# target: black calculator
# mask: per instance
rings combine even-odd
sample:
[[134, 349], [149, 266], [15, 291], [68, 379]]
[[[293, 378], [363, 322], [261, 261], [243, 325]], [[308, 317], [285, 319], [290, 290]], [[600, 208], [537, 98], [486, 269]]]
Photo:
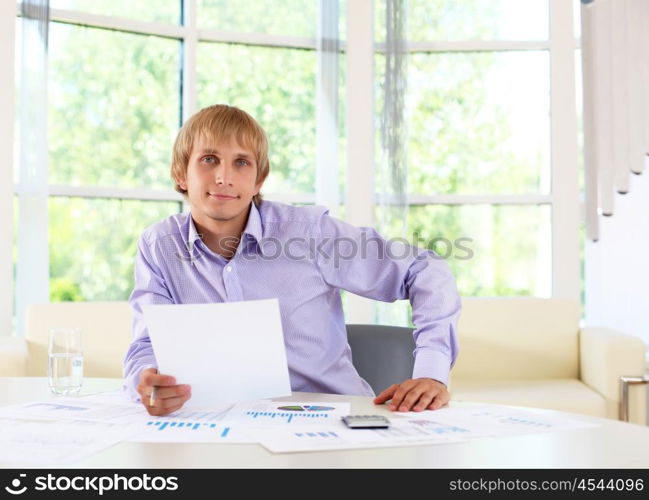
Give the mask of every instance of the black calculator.
[[390, 422], [386, 417], [378, 415], [351, 415], [349, 416], [341, 417], [342, 421], [346, 424], [346, 426], [352, 429], [384, 429], [390, 427]]

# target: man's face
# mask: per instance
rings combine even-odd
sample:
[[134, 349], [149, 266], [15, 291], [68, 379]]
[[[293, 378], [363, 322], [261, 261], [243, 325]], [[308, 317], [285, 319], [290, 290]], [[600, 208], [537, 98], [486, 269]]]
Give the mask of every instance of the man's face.
[[258, 167], [253, 152], [240, 146], [234, 137], [218, 142], [209, 141], [200, 136], [194, 143], [187, 170], [186, 178], [178, 180], [179, 185], [186, 190], [193, 216], [200, 223], [207, 218], [218, 221], [228, 221], [247, 214], [247, 210], [254, 195], [258, 194], [264, 181], [257, 184], [256, 179]]

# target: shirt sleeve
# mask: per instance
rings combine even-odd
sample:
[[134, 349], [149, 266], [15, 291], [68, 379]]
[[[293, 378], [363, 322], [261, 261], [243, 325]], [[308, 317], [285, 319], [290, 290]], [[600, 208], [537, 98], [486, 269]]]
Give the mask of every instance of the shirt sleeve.
[[324, 281], [328, 284], [368, 298], [388, 302], [408, 298], [412, 306], [413, 322], [415, 326], [413, 334], [415, 342], [413, 378], [432, 378], [447, 385], [450, 371], [458, 355], [457, 322], [461, 309], [461, 302], [454, 278], [446, 261], [432, 251], [409, 245], [402, 239], [385, 240], [374, 228], [354, 226], [325, 214], [320, 217], [316, 230], [319, 250], [316, 254], [316, 261]]
[[147, 242], [145, 237], [141, 236], [138, 243], [138, 249], [134, 269], [134, 288], [129, 299], [129, 303], [134, 312], [132, 330], [133, 338], [124, 359], [124, 374], [125, 382], [123, 388], [132, 401], [141, 402], [136, 389], [141, 371], [147, 368], [157, 368], [157, 364], [142, 312], [142, 306], [148, 304], [170, 304], [174, 302], [169, 292], [154, 256], [152, 246]]

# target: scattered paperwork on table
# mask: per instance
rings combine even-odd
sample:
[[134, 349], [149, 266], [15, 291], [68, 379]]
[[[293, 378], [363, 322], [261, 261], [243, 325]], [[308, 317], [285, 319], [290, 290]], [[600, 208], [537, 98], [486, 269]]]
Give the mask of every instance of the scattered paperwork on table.
[[523, 410], [492, 404], [464, 404], [447, 408], [419, 413], [415, 412], [398, 413], [396, 418], [409, 420], [416, 419], [423, 419], [447, 425], [455, 425], [469, 430], [471, 437], [500, 436], [506, 436], [572, 430], [582, 428], [594, 427], [598, 425], [589, 422], [546, 414], [544, 410], [536, 409]]
[[554, 416], [545, 415], [533, 411], [517, 410], [497, 405], [472, 404], [440, 409], [433, 411], [396, 413], [390, 418], [391, 424], [390, 429], [348, 429], [341, 423], [324, 424], [317, 427], [280, 429], [273, 433], [258, 434], [260, 443], [270, 451], [277, 453], [362, 448], [400, 446], [422, 444], [442, 444], [486, 437], [501, 437], [572, 430], [597, 426], [597, 424]]
[[426, 421], [412, 422], [398, 419], [392, 420], [389, 429], [349, 429], [341, 423], [334, 423], [330, 425], [295, 427], [288, 429], [282, 428], [271, 434], [258, 434], [260, 443], [270, 451], [277, 453], [312, 451], [399, 446], [423, 444], [441, 444], [466, 440], [465, 430], [454, 426], [445, 426]]
[[182, 409], [164, 417], [150, 416], [141, 404], [131, 402], [118, 391], [79, 397], [58, 397], [43, 401], [0, 407], [0, 462], [39, 464], [59, 464], [79, 460], [120, 442], [213, 443], [258, 443], [275, 453], [420, 445], [443, 444], [487, 437], [500, 438], [530, 434], [568, 431], [599, 426], [588, 421], [551, 414], [541, 409], [519, 409], [499, 405], [460, 403], [434, 411], [414, 412], [395, 412], [388, 415], [391, 422], [389, 429], [348, 429], [340, 418], [352, 413], [350, 402], [321, 402], [254, 400], [224, 406]]
[[277, 427], [291, 427], [321, 425], [325, 423], [339, 423], [341, 416], [349, 414], [351, 405], [345, 402], [327, 403], [315, 402], [277, 402], [266, 400], [255, 400], [236, 404], [228, 410], [217, 414], [208, 411], [202, 412], [196, 411], [191, 415], [184, 415], [179, 411], [167, 417], [153, 418], [146, 422], [146, 427], [139, 433], [132, 436], [129, 440], [140, 442], [208, 442], [253, 443], [259, 442], [259, 436], [271, 435]]
[[93, 395], [85, 397], [63, 397], [47, 400], [0, 407], [0, 418], [20, 418], [66, 420], [78, 420], [99, 423], [107, 423], [119, 425], [128, 424], [140, 421], [148, 414], [142, 404], [134, 404], [120, 398], [120, 400], [115, 399], [114, 402], [93, 400]]
[[127, 439], [138, 430], [128, 426], [105, 424], [85, 421], [63, 420], [33, 420], [0, 418], [0, 462], [10, 464], [41, 465], [55, 465], [77, 461], [90, 456]]

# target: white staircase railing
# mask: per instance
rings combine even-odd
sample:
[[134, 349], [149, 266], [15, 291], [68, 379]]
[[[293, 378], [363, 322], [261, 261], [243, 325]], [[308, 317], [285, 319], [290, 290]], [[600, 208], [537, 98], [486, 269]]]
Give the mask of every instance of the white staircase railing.
[[585, 203], [587, 237], [595, 242], [599, 237], [598, 215], [610, 216], [614, 213], [615, 193], [625, 194], [629, 191], [630, 173], [641, 174], [649, 156], [649, 0], [582, 0], [581, 10], [584, 123]]

